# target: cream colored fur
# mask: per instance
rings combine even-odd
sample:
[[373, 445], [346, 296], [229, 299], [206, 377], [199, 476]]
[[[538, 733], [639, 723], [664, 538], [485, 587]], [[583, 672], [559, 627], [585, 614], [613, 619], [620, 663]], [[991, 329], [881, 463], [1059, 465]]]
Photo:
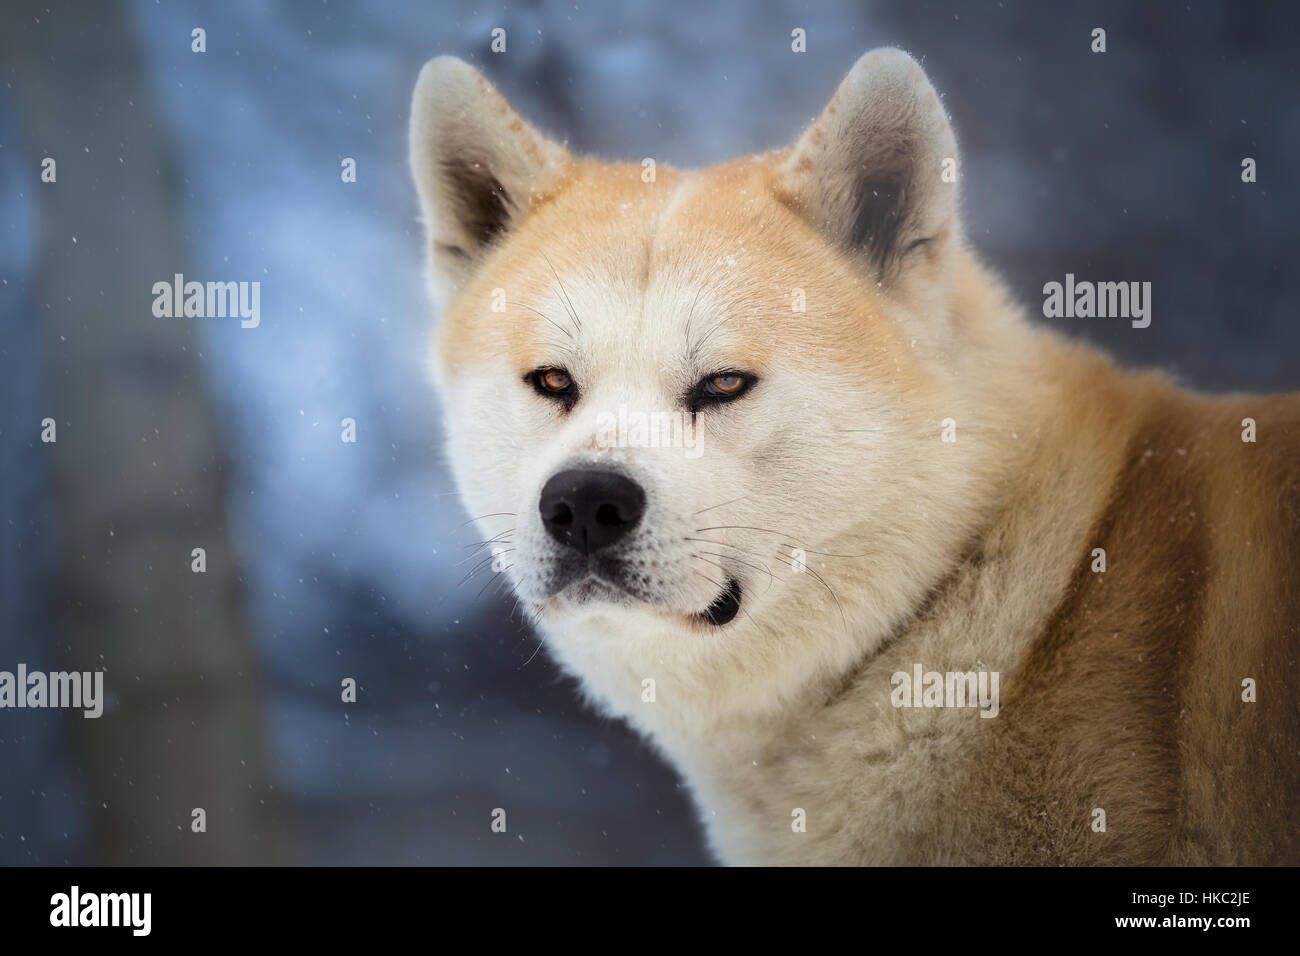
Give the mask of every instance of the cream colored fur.
[[[412, 105], [411, 159], [431, 242], [431, 272], [441, 311], [434, 362], [445, 402], [449, 458], [466, 505], [485, 538], [501, 536], [511, 582], [552, 654], [600, 711], [624, 718], [661, 749], [689, 783], [714, 851], [727, 863], [982, 863], [1033, 855], [1033, 847], [989, 845], [1000, 824], [961, 780], [983, 779], [971, 766], [993, 724], [972, 710], [892, 708], [890, 674], [902, 670], [999, 670], [1005, 695], [1095, 543], [1089, 536], [1108, 499], [1142, 408], [1171, 389], [1160, 378], [1122, 377], [1104, 358], [1030, 325], [966, 246], [958, 216], [958, 184], [942, 181], [944, 159], [958, 159], [953, 133], [930, 83], [910, 56], [886, 49], [862, 57], [817, 122], [789, 149], [690, 173], [659, 165], [654, 183], [643, 182], [642, 167], [580, 160], [526, 126], [471, 67], [444, 56], [423, 68]], [[581, 601], [546, 590], [556, 559], [536, 512], [539, 490], [549, 476], [570, 463], [616, 462], [644, 484], [650, 502], [630, 555], [647, 582], [637, 596]], [[698, 377], [729, 367], [756, 370], [760, 383], [741, 400], [699, 414], [705, 453], [694, 461], [679, 450], [594, 447], [599, 413], [619, 408], [673, 409]], [[583, 388], [578, 405], [564, 414], [522, 382], [531, 368], [562, 365]], [[741, 614], [717, 629], [695, 617], [716, 597], [724, 575], [743, 583]], [[1052, 820], [1084, 834], [1088, 818]], [[941, 441], [945, 419], [955, 422], [956, 442]], [[1016, 813], [1057, 814], [1045, 801]], [[806, 833], [791, 828], [795, 810], [806, 812]], [[794, 289], [804, 292], [808, 310], [793, 311]]]

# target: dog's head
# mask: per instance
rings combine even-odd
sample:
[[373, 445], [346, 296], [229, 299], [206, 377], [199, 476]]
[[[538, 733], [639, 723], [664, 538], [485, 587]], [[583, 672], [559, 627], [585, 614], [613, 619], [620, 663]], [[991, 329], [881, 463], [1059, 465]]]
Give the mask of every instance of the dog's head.
[[[973, 468], [962, 452], [963, 399], [954, 374], [962, 349], [961, 273], [973, 269], [962, 252], [957, 215], [956, 143], [938, 98], [916, 61], [896, 50], [878, 50], [858, 61], [818, 120], [789, 148], [688, 174], [651, 161], [617, 165], [577, 158], [527, 125], [474, 69], [453, 57], [431, 60], [419, 77], [412, 108], [411, 161], [427, 227], [434, 291], [442, 307], [434, 362], [445, 405], [451, 461], [462, 495], [483, 534], [482, 565], [501, 570], [571, 663], [605, 642], [625, 647], [652, 640], [655, 655], [684, 655], [704, 668], [740, 647], [754, 669], [796, 652], [814, 668], [861, 651], [851, 633], [888, 627], [950, 557], [964, 530], [959, 501]], [[801, 624], [818, 628], [822, 654], [790, 633]]]

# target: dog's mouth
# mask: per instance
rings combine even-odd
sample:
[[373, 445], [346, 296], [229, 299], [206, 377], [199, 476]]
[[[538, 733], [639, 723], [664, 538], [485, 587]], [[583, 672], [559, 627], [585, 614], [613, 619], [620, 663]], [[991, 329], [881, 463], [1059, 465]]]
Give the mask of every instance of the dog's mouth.
[[684, 612], [672, 609], [654, 595], [638, 588], [623, 575], [615, 573], [618, 569], [600, 568], [592, 569], [554, 592], [552, 597], [569, 606], [578, 606], [611, 603], [628, 605], [643, 604], [669, 612], [675, 616], [682, 616], [703, 626], [721, 627], [732, 622], [740, 611], [744, 593], [740, 582], [729, 576], [723, 589], [703, 611]]
[[739, 612], [743, 593], [740, 583], [733, 578], [729, 580], [723, 591], [698, 617], [709, 624], [719, 627], [727, 624], [733, 620]]
[[[571, 584], [562, 594], [566, 604], [578, 605], [597, 604], [604, 602], [633, 602], [644, 601], [641, 597], [616, 584], [591, 576]], [[704, 626], [721, 627], [735, 620], [745, 593], [739, 581], [730, 577], [722, 591], [706, 609], [688, 615], [689, 619]]]

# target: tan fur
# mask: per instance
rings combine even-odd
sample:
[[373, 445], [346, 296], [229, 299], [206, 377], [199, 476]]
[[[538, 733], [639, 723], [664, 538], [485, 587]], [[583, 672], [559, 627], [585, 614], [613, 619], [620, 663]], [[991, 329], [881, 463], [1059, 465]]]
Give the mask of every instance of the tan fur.
[[[642, 181], [642, 167], [575, 159], [525, 126], [467, 66], [441, 57], [424, 69], [413, 106], [412, 161], [431, 235], [434, 285], [443, 305], [435, 362], [447, 409], [450, 462], [483, 535], [511, 539], [511, 580], [555, 656], [599, 709], [628, 719], [684, 773], [718, 856], [731, 863], [950, 863], [1107, 864], [1300, 862], [1300, 716], [1295, 685], [1300, 572], [1300, 400], [1296, 396], [1208, 398], [1182, 391], [1160, 376], [1123, 373], [1101, 355], [1028, 323], [964, 243], [955, 186], [938, 179], [941, 160], [957, 155], [951, 128], [919, 66], [898, 51], [876, 51], [860, 60], [823, 115], [792, 148], [686, 174], [658, 165], [654, 183]], [[640, 476], [652, 501], [636, 554], [649, 597], [582, 603], [544, 590], [548, 551], [535, 516], [539, 486], [566, 462], [610, 460]], [[743, 367], [760, 376], [752, 395], [699, 416], [708, 451], [697, 463], [663, 451], [596, 449], [594, 415], [621, 404], [670, 408], [701, 373]], [[893, 708], [890, 676], [919, 664], [933, 671], [998, 670], [1002, 712], [990, 720], [969, 709]], [[562, 413], [522, 383], [532, 368], [562, 365], [584, 389], [574, 410]], [[724, 573], [744, 583], [742, 615], [721, 629], [699, 622]], [[466, 155], [508, 194], [498, 207], [491, 191], [464, 202], [448, 191], [479, 176], [454, 167]], [[1258, 443], [1240, 440], [1244, 417], [1258, 422]], [[1242, 679], [1257, 681], [1258, 703], [1242, 702]], [[805, 548], [809, 574], [793, 570], [792, 548]], [[957, 442], [940, 441], [942, 420], [956, 421]], [[1106, 573], [1090, 569], [1096, 547], [1107, 550]], [[793, 289], [806, 293], [807, 312], [791, 310]], [[1094, 809], [1106, 811], [1106, 832], [1092, 829]], [[657, 701], [643, 701], [644, 680], [655, 680]], [[791, 829], [795, 810], [805, 811], [807, 832]], [[500, 230], [480, 217], [504, 210]]]

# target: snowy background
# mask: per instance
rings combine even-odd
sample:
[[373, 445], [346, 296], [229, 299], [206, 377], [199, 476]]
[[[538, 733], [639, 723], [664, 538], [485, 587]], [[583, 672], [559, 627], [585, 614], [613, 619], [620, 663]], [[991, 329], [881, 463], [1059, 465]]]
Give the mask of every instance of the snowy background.
[[[1046, 280], [1078, 277], [1152, 281], [1155, 318], [1146, 331], [1115, 322], [1060, 320], [1068, 333], [1096, 340], [1129, 363], [1164, 367], [1199, 388], [1268, 390], [1300, 386], [1298, 243], [1300, 118], [1296, 13], [1283, 4], [1157, 4], [931, 3], [271, 3], [249, 1], [212, 4], [133, 2], [122, 7], [133, 49], [97, 51], [96, 4], [6, 12], [4, 27], [39, 49], [54, 30], [81, 35], [88, 57], [129, 56], [151, 95], [149, 124], [174, 156], [178, 176], [158, 176], [155, 187], [183, 222], [187, 278], [262, 282], [261, 327], [244, 331], [235, 320], [196, 320], [202, 379], [229, 465], [226, 512], [242, 575], [241, 608], [254, 642], [276, 821], [292, 861], [340, 863], [705, 863], [709, 857], [676, 776], [623, 728], [590, 715], [493, 588], [459, 587], [470, 531], [440, 459], [439, 411], [423, 370], [432, 315], [423, 293], [420, 226], [405, 164], [407, 109], [412, 82], [426, 58], [451, 52], [477, 63], [523, 115], [579, 152], [696, 166], [788, 142], [821, 108], [858, 54], [891, 43], [918, 55], [945, 99], [963, 149], [964, 219], [978, 247], [1034, 311]], [[67, 304], [37, 291], [37, 269], [60, 270], [59, 253], [37, 253], [52, 231], [77, 227], [43, 217], [39, 162], [50, 147], [27, 139], [20, 84], [41, 81], [0, 60], [0, 666], [60, 667], [58, 502], [36, 438], [51, 390], [79, 386], [61, 377], [41, 322]], [[88, 861], [88, 815], [96, 800], [60, 714], [0, 711], [0, 864]], [[60, 168], [60, 179], [122, 159], [109, 138]], [[87, 84], [75, 95], [102, 111], [139, 109]], [[149, 320], [149, 295], [104, 305], [112, 314]], [[355, 676], [362, 689], [356, 706], [338, 702], [339, 677]], [[491, 808], [508, 808], [510, 835], [489, 833]], [[1258, 159], [1259, 183], [1240, 183], [1242, 157]], [[1108, 53], [1089, 52], [1092, 27], [1108, 29]], [[341, 418], [358, 421], [358, 444], [339, 442]], [[488, 52], [491, 29], [507, 29], [508, 53]], [[791, 28], [807, 30], [808, 53], [790, 52]], [[341, 158], [357, 159], [358, 182], [340, 182]], [[193, 27], [207, 30], [207, 53], [190, 52]], [[75, 75], [85, 62], [70, 58], [45, 68]], [[52, 94], [42, 101], [56, 126], [63, 106]], [[112, 274], [115, 254], [106, 246], [95, 267]], [[104, 374], [151, 375], [125, 365]]]

